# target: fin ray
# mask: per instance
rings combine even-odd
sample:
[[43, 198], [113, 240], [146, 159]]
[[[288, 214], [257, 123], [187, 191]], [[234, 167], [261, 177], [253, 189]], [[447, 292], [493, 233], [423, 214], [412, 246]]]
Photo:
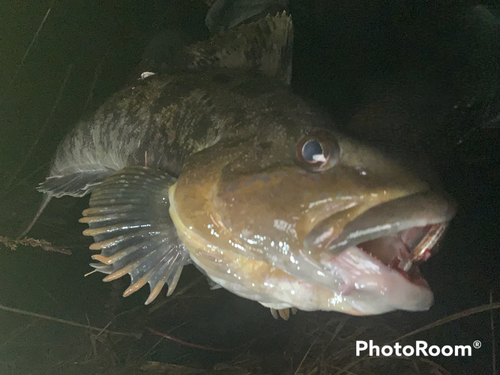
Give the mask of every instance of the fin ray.
[[59, 198], [66, 195], [77, 197], [83, 196], [90, 192], [95, 186], [99, 185], [104, 178], [114, 171], [110, 169], [103, 169], [105, 170], [78, 172], [72, 173], [66, 175], [54, 176], [50, 176], [43, 182], [38, 185], [37, 190], [41, 192], [46, 193], [53, 197]]
[[214, 36], [208, 40], [195, 43], [185, 48], [178, 56], [178, 65], [182, 67], [186, 66], [190, 69], [203, 69], [207, 67], [217, 67], [221, 68], [257, 70], [268, 77], [272, 77], [288, 85], [291, 83], [292, 63], [293, 27], [290, 15], [284, 11], [273, 16], [269, 15], [253, 22], [241, 24]]
[[110, 281], [129, 274], [131, 279], [130, 285], [124, 292], [125, 297], [142, 288], [146, 284], [150, 284], [150, 295], [146, 301], [147, 305], [156, 298], [164, 285], [168, 285], [167, 295], [171, 294], [175, 288], [183, 267], [189, 260], [189, 254], [178, 238], [175, 228], [169, 214], [168, 189], [176, 180], [169, 175], [159, 171], [143, 167], [129, 167], [116, 172], [107, 177], [93, 192], [90, 201], [90, 208], [83, 211], [83, 218], [79, 221], [87, 223], [89, 227], [83, 234], [93, 236], [95, 242], [90, 248], [101, 252], [91, 257], [100, 262], [90, 264], [98, 271], [107, 274], [103, 281]]

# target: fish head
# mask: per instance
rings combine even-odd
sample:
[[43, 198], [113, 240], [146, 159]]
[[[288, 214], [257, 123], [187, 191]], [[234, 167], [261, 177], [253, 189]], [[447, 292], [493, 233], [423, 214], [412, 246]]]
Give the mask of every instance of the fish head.
[[418, 269], [418, 264], [429, 257], [455, 211], [454, 203], [447, 196], [433, 191], [429, 183], [405, 165], [376, 149], [327, 129], [275, 124], [246, 137], [222, 140], [215, 145], [191, 156], [177, 182], [170, 190], [170, 212], [179, 236], [188, 249], [194, 262], [216, 282], [235, 293], [274, 308], [296, 307], [305, 310], [335, 310], [357, 315], [376, 314], [398, 309], [416, 311], [429, 309], [433, 302], [433, 295]]

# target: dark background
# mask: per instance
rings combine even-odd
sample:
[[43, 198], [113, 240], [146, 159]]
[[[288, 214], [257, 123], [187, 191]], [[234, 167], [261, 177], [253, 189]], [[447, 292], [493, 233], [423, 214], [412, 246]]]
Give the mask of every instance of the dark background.
[[[99, 327], [113, 322], [109, 329], [144, 333], [141, 340], [89, 334], [86, 330], [0, 310], [0, 373], [9, 374], [132, 373], [141, 361], [149, 360], [190, 366], [211, 371], [217, 363], [227, 363], [232, 372], [245, 367], [254, 373], [293, 374], [308, 351], [302, 372], [332, 373], [353, 360], [351, 336], [364, 326], [356, 338], [382, 343], [440, 318], [480, 305], [499, 300], [500, 162], [498, 119], [500, 103], [500, 33], [498, 4], [493, 1], [478, 9], [473, 2], [377, 1], [295, 1], [290, 4], [295, 30], [293, 88], [297, 93], [329, 109], [340, 127], [384, 148], [411, 150], [421, 157], [426, 154], [447, 190], [457, 201], [459, 210], [439, 251], [421, 270], [435, 292], [435, 305], [429, 312], [415, 313], [395, 312], [378, 317], [356, 318], [334, 313], [300, 313], [287, 322], [273, 320], [267, 309], [254, 302], [243, 300], [223, 290], [210, 291], [204, 278], [191, 267], [186, 267], [175, 295], [146, 309], [142, 304], [148, 291], [142, 291], [124, 300], [119, 296], [129, 281], [102, 284], [98, 275], [82, 278], [89, 270], [89, 239], [79, 234], [86, 228], [77, 221], [88, 199], [61, 198], [51, 203], [29, 235], [73, 250], [71, 256], [20, 246], [14, 251], [0, 245], [0, 304]], [[8, 1], [0, 3], [0, 236], [15, 238], [34, 214], [42, 197], [33, 190], [47, 172], [58, 143], [78, 119], [95, 109], [111, 94], [125, 85], [149, 40], [166, 27], [181, 30], [197, 40], [209, 36], [202, 23], [208, 7], [197, 1], [91, 1]], [[469, 358], [429, 358], [455, 374], [491, 374], [492, 358], [490, 312], [469, 316], [415, 336], [437, 345], [470, 344], [477, 339], [484, 345]], [[239, 348], [229, 353], [192, 349], [147, 333], [145, 327], [167, 332], [186, 341], [222, 348]], [[396, 362], [385, 361], [372, 368], [356, 367], [354, 373], [402, 373]], [[318, 366], [347, 348], [352, 352], [339, 358], [336, 364]], [[28, 54], [22, 59], [49, 8], [50, 12]], [[366, 108], [376, 108], [381, 115], [374, 119]], [[499, 326], [498, 310], [492, 310], [493, 320]]]

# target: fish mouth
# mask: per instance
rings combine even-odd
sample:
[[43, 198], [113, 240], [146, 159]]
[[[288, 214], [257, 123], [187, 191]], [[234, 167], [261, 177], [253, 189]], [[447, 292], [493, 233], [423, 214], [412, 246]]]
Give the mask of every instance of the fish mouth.
[[448, 197], [431, 192], [424, 192], [410, 195], [379, 204], [365, 211], [347, 224], [338, 236], [328, 235], [334, 231], [325, 230], [339, 218], [334, 215], [322, 221], [309, 233], [304, 241], [304, 245], [307, 250], [314, 251], [322, 250], [322, 254], [337, 255], [350, 248], [356, 248], [371, 256], [374, 261], [399, 272], [409, 281], [413, 284], [427, 287], [427, 283], [420, 274], [418, 265], [430, 258], [456, 211], [456, 204]]

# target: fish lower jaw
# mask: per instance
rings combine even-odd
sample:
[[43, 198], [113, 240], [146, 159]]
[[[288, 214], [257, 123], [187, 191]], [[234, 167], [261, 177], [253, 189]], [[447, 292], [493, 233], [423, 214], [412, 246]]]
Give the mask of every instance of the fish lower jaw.
[[353, 308], [336, 289], [313, 284], [292, 276], [285, 271], [265, 262], [244, 257], [233, 252], [229, 249], [222, 249], [215, 246], [197, 234], [179, 233], [179, 237], [189, 251], [193, 263], [205, 273], [211, 280], [225, 289], [241, 297], [252, 300], [272, 309], [279, 310], [294, 308], [305, 311], [336, 311], [354, 315], [364, 315], [363, 311]]
[[428, 260], [431, 256], [438, 242], [442, 236], [447, 226], [447, 223], [439, 223], [418, 227], [413, 227], [403, 231], [390, 235], [384, 236], [358, 244], [354, 247], [365, 253], [383, 266], [387, 267], [400, 273], [407, 281], [420, 286], [428, 287], [427, 283], [420, 273], [418, 265]]
[[351, 304], [354, 309], [358, 310], [360, 315], [378, 314], [395, 310], [422, 311], [429, 309], [433, 302], [433, 294], [424, 278], [420, 274], [417, 264], [413, 263], [407, 271], [395, 264], [387, 265], [358, 246], [351, 246], [338, 255], [325, 256], [321, 261], [325, 268], [329, 269], [336, 273], [344, 282], [339, 289], [343, 297]]
[[325, 252], [326, 258], [321, 260], [318, 265], [331, 281], [319, 283], [313, 280], [309, 274], [291, 274], [287, 271], [267, 262], [249, 258], [227, 246], [220, 247], [215, 244], [221, 242], [221, 238], [207, 238], [193, 228], [185, 225], [175, 210], [175, 204], [171, 204], [170, 213], [180, 239], [189, 251], [192, 260], [209, 278], [222, 287], [241, 297], [256, 301], [263, 305], [279, 310], [293, 307], [306, 311], [335, 311], [355, 315], [365, 315], [380, 314], [398, 309], [413, 311], [427, 310], [433, 303], [433, 295], [425, 282], [416, 276], [412, 282], [401, 272], [390, 267], [363, 250], [355, 246], [349, 248], [336, 255]]
[[257, 301], [258, 302], [265, 307], [272, 309], [279, 310], [293, 308], [296, 306], [293, 306], [288, 303], [271, 303], [267, 302]]

